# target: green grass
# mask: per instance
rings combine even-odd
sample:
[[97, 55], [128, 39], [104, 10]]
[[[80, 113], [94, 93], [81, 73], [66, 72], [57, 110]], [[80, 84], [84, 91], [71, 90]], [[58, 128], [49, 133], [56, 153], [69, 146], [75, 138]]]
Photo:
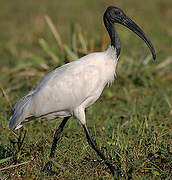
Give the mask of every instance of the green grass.
[[[0, 13], [0, 87], [1, 91], [0, 96], [0, 179], [66, 179], [112, 179], [109, 170], [88, 144], [82, 128], [74, 118], [70, 119], [65, 128], [62, 136], [58, 144], [54, 160], [55, 165], [54, 170], [58, 173], [51, 177], [42, 172], [42, 168], [49, 160], [49, 155], [54, 132], [60, 123], [61, 119], [50, 121], [33, 121], [25, 125], [22, 129], [12, 132], [8, 127], [9, 120], [12, 114], [11, 107], [18, 99], [35, 87], [43, 76], [54, 68], [91, 52], [104, 50], [108, 46], [109, 40], [102, 24], [102, 15], [106, 6], [111, 4], [120, 7], [141, 26], [154, 45], [157, 53], [157, 60], [153, 61], [148, 50], [143, 41], [138, 38], [131, 32], [121, 26], [117, 27], [122, 42], [122, 50], [117, 69], [117, 76], [112, 86], [106, 88], [98, 101], [87, 110], [86, 114], [88, 127], [92, 136], [96, 141], [98, 145], [114, 166], [117, 179], [172, 179], [172, 72], [172, 55], [171, 51], [172, 33], [172, 23], [170, 10], [172, 6], [171, 0], [161, 1], [150, 1], [146, 0], [142, 2], [136, 0], [115, 2], [111, 0], [90, 1], [86, 0], [80, 1], [64, 1], [60, 3], [53, 1], [49, 2], [45, 0], [24, 2], [20, 0], [13, 1], [0, 1], [2, 6]], [[50, 22], [45, 20], [45, 15], [49, 16], [59, 34], [60, 40], [50, 27]]]

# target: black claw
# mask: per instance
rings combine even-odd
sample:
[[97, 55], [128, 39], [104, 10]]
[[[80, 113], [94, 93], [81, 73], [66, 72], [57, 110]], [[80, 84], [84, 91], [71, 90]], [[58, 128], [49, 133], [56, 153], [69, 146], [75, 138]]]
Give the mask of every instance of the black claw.
[[47, 175], [52, 176], [55, 174], [58, 174], [56, 172], [52, 170], [52, 167], [53, 163], [54, 162], [50, 161], [47, 163], [46, 164], [43, 169], [42, 171], [46, 173]]

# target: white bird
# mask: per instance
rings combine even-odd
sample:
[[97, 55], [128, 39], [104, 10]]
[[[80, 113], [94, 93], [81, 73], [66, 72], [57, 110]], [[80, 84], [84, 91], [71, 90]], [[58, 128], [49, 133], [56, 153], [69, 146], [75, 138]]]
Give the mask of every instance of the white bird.
[[[116, 67], [119, 58], [121, 46], [120, 43], [120, 38], [115, 30], [114, 23], [118, 23], [124, 25], [135, 33], [146, 42], [152, 53], [154, 60], [156, 57], [155, 51], [150, 41], [138, 25], [137, 25], [128, 17], [124, 13], [120, 8], [109, 6], [106, 10], [103, 17], [105, 26], [109, 34], [111, 41], [111, 43], [107, 49], [103, 52], [92, 53], [70, 63], [64, 65], [47, 74], [40, 82], [35, 89], [31, 90], [28, 94], [19, 100], [12, 108], [14, 113], [10, 121], [9, 126], [12, 129], [19, 129], [28, 121], [34, 118], [38, 118], [50, 120], [59, 117], [64, 118], [54, 136], [50, 157], [54, 156], [56, 145], [59, 138], [59, 134], [63, 131], [63, 127], [71, 116], [74, 116], [80, 123], [83, 127], [85, 131], [87, 139], [90, 145], [105, 162], [114, 176], [114, 169], [109, 161], [97, 147], [90, 135], [86, 125], [85, 109], [94, 103], [100, 96], [105, 86], [112, 83], [114, 79]], [[52, 163], [51, 161], [46, 165], [45, 170], [51, 170]]]

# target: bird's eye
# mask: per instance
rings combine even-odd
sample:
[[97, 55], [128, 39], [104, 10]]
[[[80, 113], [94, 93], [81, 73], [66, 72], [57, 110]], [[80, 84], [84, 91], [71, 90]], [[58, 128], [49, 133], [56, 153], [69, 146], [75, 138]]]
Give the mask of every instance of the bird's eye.
[[121, 15], [120, 16], [123, 14], [119, 11], [115, 11], [115, 15], [119, 15], [117, 16]]

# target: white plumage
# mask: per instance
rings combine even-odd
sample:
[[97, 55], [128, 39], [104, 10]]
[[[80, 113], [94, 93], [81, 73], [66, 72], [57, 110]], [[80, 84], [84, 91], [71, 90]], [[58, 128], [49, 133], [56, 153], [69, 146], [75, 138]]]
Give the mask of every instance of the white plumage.
[[26, 122], [28, 117], [38, 117], [49, 120], [58, 117], [65, 117], [74, 115], [82, 124], [86, 124], [85, 115], [85, 109], [94, 103], [98, 99], [107, 83], [111, 84], [114, 78], [117, 61], [116, 51], [113, 46], [109, 46], [107, 50], [103, 52], [92, 53], [70, 63], [64, 65], [47, 74], [40, 82], [36, 88], [31, 91], [14, 105], [14, 114], [10, 122], [10, 129], [17, 129], [21, 127]]

